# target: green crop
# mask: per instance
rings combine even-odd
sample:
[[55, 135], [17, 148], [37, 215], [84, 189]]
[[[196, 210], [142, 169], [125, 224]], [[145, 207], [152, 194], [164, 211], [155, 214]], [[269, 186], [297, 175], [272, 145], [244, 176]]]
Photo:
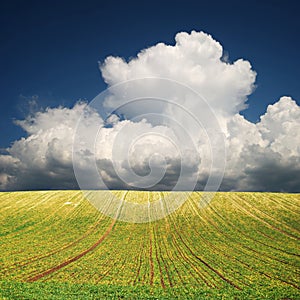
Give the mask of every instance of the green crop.
[[[0, 296], [4, 299], [207, 299], [300, 299], [299, 284], [300, 267], [299, 250], [300, 227], [299, 223], [300, 201], [300, 194], [258, 193], [216, 193], [209, 205], [202, 207], [198, 205], [203, 193], [193, 192], [182, 206], [162, 219], [149, 223], [128, 223], [107, 217], [93, 207], [80, 191], [42, 191], [40, 192], [0, 192]], [[139, 203], [163, 199], [170, 193], [160, 192], [113, 191], [116, 196], [124, 197], [125, 201]], [[109, 208], [109, 193], [103, 191], [103, 200]], [[155, 217], [156, 211], [149, 209], [149, 217]], [[169, 206], [165, 202], [165, 210]]]

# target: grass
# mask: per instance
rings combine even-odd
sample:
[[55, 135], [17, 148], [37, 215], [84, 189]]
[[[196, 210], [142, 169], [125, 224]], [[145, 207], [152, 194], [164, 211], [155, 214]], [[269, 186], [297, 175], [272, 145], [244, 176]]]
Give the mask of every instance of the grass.
[[184, 290], [180, 287], [163, 289], [159, 287], [140, 286], [136, 287], [132, 286], [101, 285], [81, 284], [59, 283], [46, 282], [38, 283], [10, 282], [0, 282], [0, 289], [3, 299], [46, 299], [60, 300], [67, 299], [147, 299], [151, 300], [158, 299], [213, 299], [219, 300], [232, 299], [254, 299], [279, 300], [298, 299], [299, 295], [295, 290], [289, 287], [281, 287], [273, 288], [263, 287], [259, 289], [255, 288], [248, 288], [242, 291], [238, 291], [234, 289], [230, 288], [218, 290], [219, 289], [191, 288]]
[[[84, 197], [80, 191], [44, 191], [40, 192], [26, 192], [0, 193], [0, 295], [4, 299], [210, 299], [299, 299], [299, 273], [300, 269], [299, 250], [300, 227], [299, 223], [300, 194], [244, 193], [217, 193], [208, 206], [200, 208], [201, 193], [194, 192], [180, 208], [165, 218], [151, 223], [136, 224], [113, 220], [97, 211]], [[130, 202], [156, 201], [166, 197], [167, 193], [151, 192], [135, 192], [115, 191], [114, 194]], [[100, 192], [105, 202], [109, 205], [108, 192]], [[149, 209], [149, 216], [160, 212]]]

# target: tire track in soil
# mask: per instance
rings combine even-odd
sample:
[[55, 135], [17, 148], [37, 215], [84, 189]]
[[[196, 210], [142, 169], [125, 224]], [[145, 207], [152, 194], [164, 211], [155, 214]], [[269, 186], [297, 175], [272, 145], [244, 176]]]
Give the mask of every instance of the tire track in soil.
[[148, 216], [149, 224], [148, 228], [149, 232], [149, 254], [150, 272], [150, 284], [152, 287], [154, 280], [154, 268], [153, 257], [152, 240], [152, 231], [151, 224], [150, 219], [151, 221], [151, 216], [149, 208], [150, 207], [149, 196], [149, 191], [148, 193]]
[[58, 253], [77, 245], [78, 244], [87, 237], [91, 235], [93, 231], [95, 231], [97, 227], [97, 225], [99, 225], [103, 219], [101, 217], [96, 223], [81, 236], [75, 240], [67, 244], [66, 244], [60, 248], [58, 248], [52, 251], [40, 256], [36, 256], [28, 259], [27, 261], [19, 262], [15, 263], [7, 268], [7, 270], [10, 270], [18, 267], [18, 268], [26, 266], [36, 261], [47, 258], [53, 256]]
[[49, 269], [30, 278], [25, 281], [29, 282], [34, 282], [61, 269], [74, 262], [78, 260], [99, 246], [108, 235], [109, 235], [113, 228], [116, 222], [121, 210], [123, 203], [124, 200], [128, 192], [127, 190], [125, 194], [124, 194], [122, 203], [119, 207], [117, 211], [116, 216], [106, 231], [100, 238], [100, 239], [89, 248], [72, 258], [67, 260], [60, 264]]
[[287, 232], [287, 231], [277, 227], [269, 222], [265, 220], [253, 213], [249, 211], [243, 207], [234, 200], [232, 200], [234, 206], [240, 210], [247, 214], [253, 218], [265, 224], [270, 228], [282, 233], [283, 234], [289, 237], [293, 238], [297, 240], [300, 240], [300, 238], [297, 236], [291, 233]]
[[[210, 207], [210, 208], [214, 214], [218, 216], [222, 221], [224, 223], [225, 223], [229, 225], [237, 231], [244, 237], [248, 240], [250, 240], [254, 242], [254, 243], [258, 243], [268, 248], [269, 247], [275, 250], [291, 256], [295, 256], [299, 257], [300, 255], [296, 253], [294, 253], [284, 250], [280, 248], [275, 247], [267, 243], [265, 243], [259, 240], [254, 238], [248, 234], [243, 231], [239, 230], [234, 223], [233, 223], [229, 220], [224, 218], [224, 216], [220, 214], [217, 210], [212, 207]], [[266, 234], [257, 229], [257, 232], [264, 236], [268, 236]], [[197, 194], [200, 194], [198, 191]], [[269, 227], [269, 228], [271, 227], [267, 226], [265, 227]]]
[[[177, 235], [181, 242], [194, 258], [195, 258], [199, 261], [211, 271], [215, 274], [225, 282], [229, 284], [238, 290], [243, 290], [239, 286], [229, 279], [227, 278], [216, 269], [203, 259], [194, 253], [194, 252], [188, 244], [183, 240], [182, 236], [178, 231], [176, 224], [173, 221], [174, 228]], [[167, 205], [166, 207], [167, 211], [169, 211]], [[170, 213], [169, 218], [171, 215]]]
[[[168, 242], [166, 234], [163, 239], [163, 244], [168, 257], [168, 261], [172, 264], [175, 271], [175, 273], [178, 277], [180, 282], [181, 282], [181, 286], [183, 286], [185, 291], [188, 293], [188, 291], [185, 287], [185, 282], [182, 277], [181, 274], [177, 268], [175, 262], [176, 261], [180, 262], [181, 265], [185, 268], [186, 268], [185, 261], [190, 264], [193, 269], [200, 277], [201, 279], [201, 275], [198, 270], [193, 264], [193, 263], [186, 259], [179, 250], [174, 243], [169, 221], [167, 216], [164, 223], [165, 225], [165, 232], [171, 237], [172, 241], [173, 242]], [[179, 253], [182, 259], [178, 260], [178, 256], [175, 258], [170, 252], [171, 248], [175, 250], [175, 252], [177, 248], [177, 251], [176, 256]], [[200, 280], [196, 277], [195, 277], [194, 273], [189, 270], [190, 275], [194, 278], [198, 285], [199, 283], [200, 285]], [[178, 284], [175, 280], [175, 275], [172, 277], [173, 283], [176, 287]], [[161, 199], [163, 199], [164, 201], [164, 196], [161, 192]], [[205, 284], [211, 287], [216, 287], [214, 284], [214, 286], [207, 284]], [[170, 247], [166, 246], [169, 245]]]
[[[224, 257], [226, 260], [227, 261], [234, 261], [236, 264], [237, 262], [239, 263], [248, 267], [249, 267], [249, 265], [244, 263], [234, 255], [233, 256], [228, 254], [224, 251], [223, 251], [217, 246], [208, 239], [202, 236], [200, 232], [198, 230], [194, 229], [195, 231], [195, 233], [197, 233], [199, 237], [203, 242], [206, 245], [215, 253], [219, 253], [219, 255]], [[199, 218], [201, 218], [201, 220], [206, 222], [206, 224], [211, 225], [213, 225], [214, 224], [210, 222], [198, 214]], [[229, 269], [233, 272], [233, 273], [238, 274], [242, 277], [243, 277], [242, 273], [232, 268]], [[238, 281], [242, 284], [246, 286], [248, 286], [250, 285], [240, 279], [235, 279]], [[215, 231], [216, 232], [220, 234], [221, 233], [218, 229], [217, 227], [213, 226]], [[227, 241], [223, 240], [221, 241], [224, 243]], [[240, 253], [240, 252], [241, 251], [237, 252]]]
[[[155, 255], [159, 270], [160, 274], [160, 282], [163, 289], [167, 288], [166, 287], [165, 283], [162, 269], [161, 262], [159, 258], [159, 255], [162, 260], [163, 260], [160, 249], [159, 248], [158, 243], [158, 239], [156, 233], [155, 228], [157, 228], [157, 224], [153, 224], [152, 231], [153, 229], [152, 233], [154, 237], [155, 249]], [[165, 265], [164, 266], [165, 268]]]
[[[273, 279], [278, 280], [294, 287], [298, 289], [299, 289], [299, 287], [293, 283], [278, 277], [279, 276], [272, 276], [262, 271], [256, 270], [248, 263], [245, 262], [240, 260], [241, 259], [234, 258], [234, 260], [238, 262], [254, 272], [255, 272], [270, 279]], [[228, 237], [228, 235], [224, 232], [220, 231], [216, 226], [214, 226], [215, 228], [220, 234]], [[215, 247], [207, 240], [206, 239], [206, 243], [211, 245], [212, 248], [217, 250], [219, 249]], [[232, 260], [233, 258], [228, 255], [224, 253], [221, 254], [227, 258]], [[267, 262], [263, 261], [257, 257], [252, 256], [255, 258], [255, 259], [263, 262], [265, 263]], [[248, 247], [248, 250], [252, 250], [256, 253], [260, 253], [252, 249]], [[246, 256], [248, 255], [242, 252], [241, 253]], [[243, 247], [244, 247], [242, 244], [240, 245]], [[281, 262], [280, 260], [277, 261]]]
[[[17, 268], [21, 268], [39, 260], [50, 257], [80, 243], [80, 241], [81, 241], [86, 238], [94, 232], [99, 224], [104, 219], [102, 215], [99, 214], [95, 221], [95, 223], [85, 232], [80, 236], [77, 237], [77, 239], [62, 246], [61, 247], [57, 247], [46, 253], [29, 257], [23, 260], [14, 263], [5, 267], [4, 270], [8, 272]], [[66, 220], [67, 218], [71, 219], [71, 216], [75, 214], [75, 216], [79, 213], [77, 212], [73, 211], [71, 212], [66, 214]], [[77, 194], [70, 199], [76, 199], [76, 197], [80, 194]], [[58, 211], [62, 208], [57, 209], [54, 213], [50, 214], [53, 215]], [[49, 228], [47, 228], [43, 231], [45, 232], [49, 231]], [[55, 223], [55, 225], [62, 223], [63, 221], [58, 222], [60, 223]], [[48, 219], [48, 217], [42, 221], [43, 224], [46, 219]], [[30, 272], [32, 273], [30, 274], [34, 273], [36, 272]]]
[[89, 248], [82, 252], [76, 256], [58, 265], [47, 270], [28, 279], [27, 282], [34, 282], [48, 275], [53, 273], [78, 260], [90, 252], [94, 250], [97, 246], [101, 244], [103, 240], [107, 237], [112, 230], [116, 222], [116, 219], [114, 219], [106, 231], [100, 238], [100, 239]]
[[[168, 233], [169, 233], [169, 228], [167, 222], [167, 218], [164, 218], [164, 225], [162, 229], [163, 229], [164, 234], [162, 235], [161, 244], [161, 251], [165, 251], [167, 258], [163, 260], [164, 265], [166, 273], [168, 278], [169, 284], [171, 288], [175, 286], [176, 285], [175, 274], [172, 277], [172, 273], [170, 269], [170, 265], [172, 264], [175, 271], [178, 277], [182, 284], [182, 286], [184, 286], [182, 278], [179, 272], [174, 263], [174, 258], [170, 253], [168, 247], [166, 246]], [[163, 201], [164, 197], [163, 191], [159, 193], [161, 201]], [[163, 202], [161, 204], [162, 211], [166, 210], [165, 209]], [[158, 225], [157, 225], [156, 229], [159, 229]]]
[[[238, 199], [242, 199], [243, 200], [243, 204], [249, 208], [249, 210], [253, 211], [253, 213], [256, 212], [256, 216], [265, 220], [268, 219], [268, 221], [272, 220], [274, 222], [278, 224], [280, 224], [278, 225], [286, 228], [284, 229], [278, 228], [280, 229], [286, 232], [287, 232], [286, 229], [290, 230], [291, 231], [297, 231], [298, 234], [300, 232], [297, 228], [291, 227], [287, 224], [284, 222], [278, 220], [261, 208], [259, 208], [250, 203], [249, 200], [241, 196], [238, 196]], [[271, 226], [275, 226], [274, 225], [268, 222]], [[237, 203], [236, 199], [235, 201], [234, 199], [233, 201]], [[262, 217], [261, 216], [259, 215], [262, 215]], [[263, 216], [265, 217], [264, 219]]]
[[[185, 264], [190, 265], [190, 267], [194, 270], [201, 280], [201, 281], [190, 271], [192, 270], [189, 270], [190, 275], [200, 284], [200, 281], [204, 282], [206, 286], [210, 287], [210, 288], [214, 287], [215, 289], [216, 285], [215, 284], [205, 279], [203, 275], [198, 269], [194, 267], [194, 261], [187, 256], [184, 252], [180, 246], [178, 242], [178, 238], [176, 237], [174, 233], [171, 233], [173, 246], [175, 246], [175, 248], [177, 251], [177, 252], [181, 257], [182, 258], [181, 263], [184, 267], [185, 268], [187, 268]], [[203, 272], [203, 267], [202, 270]], [[204, 272], [207, 273], [209, 272]]]
[[[211, 287], [217, 287], [215, 283], [210, 281], [206, 279], [205, 278], [201, 272], [199, 272], [198, 268], [195, 267], [192, 258], [189, 258], [184, 252], [180, 246], [180, 243], [178, 243], [178, 239], [175, 235], [171, 230], [171, 224], [169, 223], [172, 222], [174, 226], [173, 227], [177, 233], [177, 231], [175, 227], [176, 226], [174, 220], [173, 222], [172, 213], [165, 218], [166, 222], [166, 227], [170, 233], [172, 238], [172, 243], [175, 248], [177, 252], [181, 256], [182, 260], [180, 260], [181, 264], [186, 268], [185, 262], [186, 263], [194, 270], [201, 280], [201, 281], [205, 283], [206, 286]], [[197, 281], [198, 284], [200, 284], [200, 280], [189, 270], [189, 272], [193, 278]], [[167, 205], [163, 196], [162, 197], [164, 208], [167, 212], [169, 210], [168, 209]], [[209, 273], [203, 269], [201, 270], [208, 275], [209, 275]], [[182, 282], [183, 282], [182, 279], [181, 275], [177, 272]], [[170, 218], [170, 222], [169, 221]]]
[[[163, 258], [163, 254], [162, 253], [163, 249], [162, 248], [160, 244], [159, 246], [159, 241], [160, 239], [162, 243], [163, 238], [159, 239], [157, 237], [156, 242], [156, 243], [160, 253], [160, 258], [161, 258], [164, 269], [165, 270], [168, 281], [170, 287], [173, 287], [173, 284], [171, 279], [171, 275], [169, 274], [168, 265], [166, 259]], [[156, 225], [156, 230], [158, 229], [158, 225]], [[167, 260], [169, 260], [169, 256], [167, 256]]]
[[[231, 242], [240, 246], [239, 249], [243, 249], [243, 248], [247, 251], [249, 251], [254, 253], [259, 256], [250, 256], [257, 260], [264, 263], [268, 263], [266, 261], [261, 258], [265, 257], [271, 260], [271, 261], [275, 261], [286, 265], [292, 268], [295, 266], [291, 265], [287, 262], [272, 256], [266, 254], [249, 247], [249, 246], [245, 245], [234, 239], [232, 239], [232, 235], [227, 234], [226, 230], [220, 230], [220, 229], [214, 221], [204, 217], [199, 214], [199, 217], [214, 228], [220, 235], [225, 237]], [[251, 240], [261, 244], [267, 247], [270, 247], [276, 250], [280, 250], [280, 249], [273, 247], [270, 246], [259, 241], [257, 241], [245, 235], [245, 237], [249, 238]], [[224, 222], [224, 218], [220, 215], [213, 209], [211, 210], [215, 212], [215, 214], [219, 216]], [[243, 251], [237, 251], [239, 252], [246, 256], [249, 256]], [[243, 234], [243, 232], [234, 227], [240, 234]], [[283, 251], [283, 253], [290, 254], [288, 253]], [[206, 241], [207, 244], [210, 241]], [[223, 228], [222, 225], [221, 228]], [[193, 205], [194, 207], [194, 202]], [[224, 241], [225, 243], [225, 238]]]
[[[166, 271], [168, 277], [169, 279], [169, 277], [163, 258], [162, 259], [161, 249], [159, 249], [157, 234], [157, 223], [155, 222], [156, 223], [152, 223], [150, 234], [150, 236], [153, 236], [154, 245], [155, 249], [155, 256], [158, 267], [159, 268], [160, 280], [161, 287], [164, 289], [166, 288], [165, 280], [164, 279], [162, 267], [160, 259], [164, 262], [162, 263]], [[148, 192], [148, 213], [150, 217], [151, 215], [150, 207], [151, 207], [149, 200], [150, 196], [150, 192]], [[169, 280], [169, 284], [171, 285], [171, 283]]]
[[140, 249], [141, 249], [139, 253], [138, 260], [138, 267], [136, 275], [132, 283], [134, 286], [137, 283], [140, 273], [142, 265], [142, 257], [144, 254], [145, 240], [143, 239], [140, 245]]
[[[178, 241], [179, 240], [176, 236], [175, 233], [171, 233], [173, 244], [182, 257], [184, 261], [185, 261], [190, 264], [194, 270], [195, 270], [202, 282], [203, 282], [207, 285], [206, 286], [210, 287], [219, 288], [218, 287], [215, 282], [216, 282], [215, 278], [206, 270], [201, 265], [201, 272], [199, 272], [198, 268], [195, 268], [194, 265], [196, 261], [198, 262], [197, 258], [195, 258], [195, 256], [190, 257], [187, 255]], [[175, 219], [174, 221], [171, 215], [169, 217], [174, 226], [175, 232], [177, 232], [176, 226], [175, 223]], [[200, 283], [198, 279], [191, 272], [191, 275], [195, 278], [198, 283]], [[208, 276], [208, 277], [205, 278], [204, 273]], [[207, 280], [209, 276], [212, 280]]]
[[[272, 276], [262, 271], [254, 270], [253, 269], [249, 264], [240, 260], [236, 258], [235, 259], [235, 260], [249, 268], [249, 269], [259, 273], [260, 274], [267, 277], [267, 278], [272, 279], [278, 280], [284, 283], [294, 287], [294, 288], [299, 289], [300, 289], [295, 283], [288, 281], [277, 276]], [[222, 220], [222, 216], [220, 215], [213, 209], [213, 210]], [[226, 235], [225, 232], [218, 230], [221, 234]], [[256, 259], [261, 261], [261, 259], [257, 258]], [[222, 255], [226, 256], [228, 255], [224, 254]], [[279, 259], [278, 261], [282, 263]], [[247, 247], [250, 249], [252, 248]], [[273, 259], [275, 258], [270, 258]]]
[[[115, 267], [119, 262], [119, 260], [117, 260], [113, 263], [112, 267], [111, 265], [99, 279], [98, 277], [97, 283], [99, 282], [107, 276], [111, 271], [115, 269]], [[117, 269], [118, 271], [116, 277], [118, 277], [118, 274], [123, 272], [124, 268], [126, 267], [126, 263], [128, 260], [128, 256], [126, 256], [122, 261], [122, 262], [118, 268]], [[133, 234], [133, 230], [128, 231], [130, 232], [129, 236], [127, 238], [127, 244], [129, 244], [130, 240], [131, 239], [132, 239]], [[116, 251], [114, 251], [114, 254], [116, 254]], [[117, 256], [118, 255], [114, 256], [117, 257]]]
[[150, 270], [150, 283], [151, 287], [153, 285], [154, 277], [154, 269], [153, 258], [152, 254], [153, 256], [152, 241], [152, 235], [150, 230], [149, 237], [149, 254]]
[[156, 261], [157, 261], [160, 273], [160, 282], [163, 289], [165, 289], [166, 288], [163, 276], [161, 264], [160, 264], [158, 252], [157, 245], [155, 245], [155, 253]]
[[240, 287], [230, 280], [223, 275], [217, 270], [208, 263], [202, 259], [202, 258], [195, 254], [192, 250], [185, 242], [180, 235], [176, 229], [175, 229], [179, 237], [179, 238], [188, 251], [198, 260], [209, 269], [221, 278], [221, 279], [229, 284], [235, 288], [239, 290], [243, 290]]

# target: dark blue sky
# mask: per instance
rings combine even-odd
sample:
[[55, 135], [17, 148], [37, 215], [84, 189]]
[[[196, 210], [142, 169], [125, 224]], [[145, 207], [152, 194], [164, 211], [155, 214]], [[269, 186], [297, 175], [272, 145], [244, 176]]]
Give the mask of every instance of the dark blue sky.
[[24, 134], [18, 127], [13, 124], [13, 119], [25, 118], [28, 108], [28, 100], [37, 94], [40, 107], [64, 105], [71, 106], [79, 99], [91, 100], [106, 87], [98, 69], [98, 61], [103, 61], [107, 55], [118, 55], [127, 59], [135, 55], [142, 49], [160, 42], [174, 44], [174, 35], [180, 31], [202, 30], [209, 33], [220, 42], [228, 53], [231, 61], [240, 58], [248, 59], [258, 74], [256, 91], [249, 97], [249, 109], [243, 113], [249, 120], [256, 121], [265, 110], [268, 104], [276, 102], [282, 94], [292, 96], [299, 104], [300, 98], [299, 77], [300, 73], [300, 21], [298, 1], [231, 1], [153, 1], [149, 2], [115, 1], [71, 1], [12, 1], [0, 4], [0, 48], [1, 82], [0, 147], [7, 147], [10, 143]]

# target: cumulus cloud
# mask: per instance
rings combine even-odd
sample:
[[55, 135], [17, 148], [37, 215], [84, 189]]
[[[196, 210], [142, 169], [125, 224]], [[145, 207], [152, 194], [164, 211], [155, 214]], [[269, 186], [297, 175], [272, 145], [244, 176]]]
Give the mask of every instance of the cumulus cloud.
[[[176, 44], [173, 46], [161, 43], [140, 52], [136, 57], [127, 62], [123, 58], [109, 56], [100, 67], [105, 82], [110, 86], [126, 81], [135, 79], [148, 77], [159, 78], [167, 78], [188, 86], [197, 92], [208, 102], [210, 106], [219, 117], [224, 116], [231, 116], [236, 113], [247, 107], [246, 103], [247, 96], [253, 92], [256, 74], [252, 69], [250, 63], [242, 59], [237, 60], [232, 64], [226, 63], [221, 59], [223, 52], [222, 46], [209, 35], [202, 32], [198, 32], [192, 31], [190, 34], [183, 32], [177, 34], [175, 38]], [[171, 99], [177, 103], [188, 105], [190, 109], [195, 108], [194, 112], [201, 112], [201, 102], [189, 98], [185, 90], [179, 89], [171, 89], [162, 81], [157, 80], [151, 85], [146, 81], [140, 81], [131, 89], [126, 91], [126, 98], [133, 98], [139, 94], [139, 89], [144, 90], [150, 90], [153, 95], [162, 98]], [[104, 105], [113, 107], [122, 105], [124, 101], [124, 92], [122, 89], [120, 92], [107, 99]], [[134, 114], [136, 110], [132, 109], [126, 113], [129, 115]], [[164, 107], [158, 107], [160, 112]]]
[[1, 182], [1, 189], [34, 189], [57, 188], [73, 188], [77, 187], [76, 181], [74, 176], [72, 162], [72, 147], [74, 131], [77, 121], [81, 114], [85, 105], [79, 103], [71, 109], [60, 107], [52, 109], [48, 109], [42, 112], [38, 112], [24, 120], [15, 122], [26, 131], [27, 137], [14, 142], [11, 147], [7, 149], [7, 153], [0, 155], [0, 175], [7, 179]]
[[300, 191], [300, 108], [291, 97], [283, 97], [269, 107], [258, 123], [250, 123], [239, 113], [247, 107], [247, 97], [254, 91], [256, 74], [249, 62], [241, 59], [231, 63], [223, 59], [223, 47], [208, 34], [193, 31], [189, 33], [181, 32], [176, 35], [174, 45], [159, 44], [141, 51], [137, 56], [128, 61], [118, 57], [107, 57], [100, 67], [103, 77], [109, 88], [108, 92], [98, 98], [90, 105], [80, 102], [71, 108], [59, 107], [37, 112], [16, 123], [23, 128], [27, 136], [14, 142], [0, 157], [0, 190], [93, 188], [128, 189], [204, 189], [209, 182], [218, 182], [218, 176], [222, 175], [221, 190]]

